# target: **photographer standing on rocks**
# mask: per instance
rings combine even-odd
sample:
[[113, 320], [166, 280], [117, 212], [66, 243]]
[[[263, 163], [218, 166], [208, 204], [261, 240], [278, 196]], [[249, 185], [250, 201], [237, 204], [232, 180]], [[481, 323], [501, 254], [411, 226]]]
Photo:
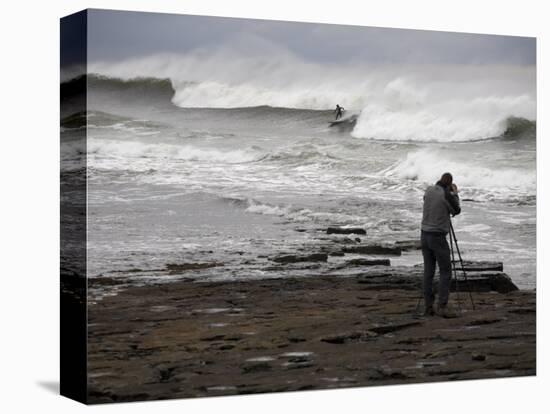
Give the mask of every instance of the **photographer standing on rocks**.
[[[461, 212], [457, 186], [453, 182], [453, 176], [449, 173], [444, 173], [435, 185], [428, 187], [424, 195], [423, 214], [421, 229], [421, 243], [424, 265], [423, 289], [425, 308], [424, 315], [429, 316], [437, 314], [446, 318], [457, 316], [447, 308], [451, 278], [451, 263], [450, 250], [446, 237], [450, 227], [450, 215], [455, 216]], [[436, 261], [439, 267], [440, 275], [438, 298], [438, 305], [435, 311], [433, 307], [435, 298], [433, 291], [433, 281]]]

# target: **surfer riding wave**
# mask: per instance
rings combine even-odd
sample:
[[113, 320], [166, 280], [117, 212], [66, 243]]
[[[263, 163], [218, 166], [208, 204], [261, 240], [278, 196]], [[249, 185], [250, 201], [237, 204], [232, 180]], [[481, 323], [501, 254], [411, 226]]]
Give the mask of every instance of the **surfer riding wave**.
[[335, 114], [335, 120], [337, 120], [342, 117], [343, 113], [345, 109], [338, 104], [336, 105]]

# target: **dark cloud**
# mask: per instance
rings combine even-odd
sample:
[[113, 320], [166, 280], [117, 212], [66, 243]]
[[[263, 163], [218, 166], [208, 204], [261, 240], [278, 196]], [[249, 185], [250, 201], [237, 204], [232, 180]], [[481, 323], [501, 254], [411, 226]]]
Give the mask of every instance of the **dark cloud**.
[[[352, 62], [375, 63], [417, 63], [482, 64], [487, 63], [510, 64], [534, 64], [536, 59], [536, 45], [535, 38], [398, 29], [244, 19], [167, 14], [101, 10], [92, 9], [89, 13], [89, 56], [91, 61], [113, 61], [164, 53], [184, 54], [194, 50], [217, 48], [231, 45], [238, 48], [236, 43], [247, 37], [260, 38], [265, 42], [257, 42], [258, 54], [262, 52], [262, 44], [271, 44], [287, 50], [306, 60], [338, 64]], [[254, 42], [247, 42], [246, 47], [249, 53], [255, 53], [253, 46]]]

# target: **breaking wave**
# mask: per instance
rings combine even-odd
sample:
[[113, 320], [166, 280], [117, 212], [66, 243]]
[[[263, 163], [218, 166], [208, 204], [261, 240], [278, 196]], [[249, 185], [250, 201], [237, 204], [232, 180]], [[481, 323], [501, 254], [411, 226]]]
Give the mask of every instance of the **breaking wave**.
[[131, 90], [150, 99], [162, 99], [184, 108], [235, 108], [264, 106], [316, 110], [331, 110], [338, 103], [359, 116], [351, 134], [357, 138], [403, 141], [470, 141], [502, 136], [508, 129], [507, 119], [511, 117], [534, 121], [536, 117], [535, 66], [489, 65], [379, 65], [349, 64], [341, 66], [308, 62], [291, 55], [250, 57], [218, 52], [206, 53], [202, 51], [182, 56], [162, 55], [116, 63], [94, 62], [89, 64], [92, 86], [116, 93], [127, 93]]
[[295, 206], [291, 204], [273, 204], [259, 201], [251, 198], [229, 197], [223, 197], [223, 201], [242, 208], [248, 213], [280, 217], [284, 218], [291, 221], [299, 223], [321, 221], [326, 220], [334, 222], [362, 224], [366, 223], [367, 218], [361, 215], [347, 214], [343, 212], [327, 211], [319, 210], [312, 208], [307, 208]]
[[493, 96], [471, 99], [453, 99], [443, 102], [426, 102], [420, 105], [412, 105], [397, 111], [374, 105], [369, 105], [362, 110], [352, 134], [355, 137], [394, 141], [455, 142], [476, 141], [520, 133], [535, 125], [534, 121], [530, 121], [526, 118], [532, 116], [531, 112], [534, 107], [534, 100], [526, 94], [517, 96]]
[[452, 173], [460, 187], [470, 189], [473, 195], [478, 189], [491, 195], [500, 194], [507, 194], [506, 198], [519, 195], [531, 195], [536, 194], [536, 172], [535, 168], [485, 166], [479, 162], [475, 163], [457, 159], [441, 150], [437, 151], [431, 148], [416, 151], [409, 154], [402, 160], [382, 172], [383, 176], [414, 181], [422, 188], [427, 184], [432, 184], [436, 182], [442, 172], [448, 171]]
[[212, 163], [218, 162], [232, 164], [255, 161], [260, 155], [253, 150], [232, 150], [226, 151], [209, 148], [200, 148], [189, 145], [177, 145], [156, 143], [154, 144], [142, 143], [134, 141], [108, 140], [95, 140], [91, 139], [88, 144], [88, 153], [93, 156], [99, 156], [106, 159], [113, 158], [127, 159], [130, 163], [137, 158], [150, 159], [159, 162], [166, 160], [172, 162], [180, 160], [185, 161], [202, 161]]

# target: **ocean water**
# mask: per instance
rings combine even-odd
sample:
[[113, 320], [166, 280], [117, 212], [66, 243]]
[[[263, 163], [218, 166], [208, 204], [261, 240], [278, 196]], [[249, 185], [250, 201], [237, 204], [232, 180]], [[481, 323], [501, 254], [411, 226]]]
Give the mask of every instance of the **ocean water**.
[[[62, 114], [62, 137], [67, 143], [78, 128], [88, 128], [88, 255], [89, 277], [124, 277], [139, 283], [185, 277], [203, 280], [231, 280], [331, 273], [345, 259], [331, 256], [326, 263], [275, 270], [269, 258], [278, 254], [316, 253], [323, 244], [338, 247], [339, 236], [329, 238], [324, 232], [329, 225], [361, 226], [368, 232], [362, 241], [391, 242], [419, 238], [423, 191], [446, 171], [453, 173], [461, 195], [463, 212], [453, 220], [463, 259], [504, 261], [504, 269], [521, 288], [536, 287], [536, 108], [532, 68], [486, 67], [446, 68], [446, 75], [436, 68], [411, 68], [404, 76], [379, 68], [366, 72], [357, 67], [344, 77], [307, 68], [264, 67], [256, 61], [256, 78], [228, 79], [226, 73], [241, 73], [230, 63], [213, 78], [206, 63], [189, 69], [179, 61], [176, 72], [175, 65], [90, 65], [88, 79], [88, 112], [80, 115], [87, 125], [74, 124], [75, 114]], [[160, 271], [169, 263], [215, 263], [224, 265], [171, 277]], [[423, 260], [417, 250], [392, 259], [393, 264], [418, 264]], [[347, 108], [342, 124], [330, 126], [336, 102]], [[63, 158], [77, 157], [66, 144]]]

